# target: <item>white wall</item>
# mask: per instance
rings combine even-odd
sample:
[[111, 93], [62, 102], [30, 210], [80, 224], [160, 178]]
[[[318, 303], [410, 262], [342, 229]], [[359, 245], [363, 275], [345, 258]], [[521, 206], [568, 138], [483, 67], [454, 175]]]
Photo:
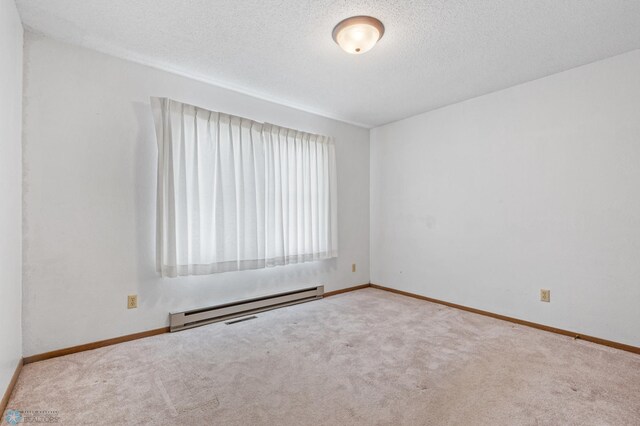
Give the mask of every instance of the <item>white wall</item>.
[[22, 62], [23, 28], [13, 0], [0, 0], [0, 398], [2, 397], [22, 355], [22, 336], [21, 321], [22, 299], [22, 163], [21, 141], [22, 117]]
[[[640, 51], [635, 51], [377, 128], [371, 131], [371, 282], [472, 307], [629, 344], [640, 345]], [[539, 302], [539, 289], [551, 288], [551, 303]]]
[[[26, 33], [25, 42], [24, 153], [24, 199], [25, 221], [24, 246], [24, 356], [98, 340], [166, 326], [169, 311], [203, 306], [310, 285], [323, 284], [328, 291], [369, 282], [369, 131], [361, 128], [295, 110], [81, 48]], [[149, 103], [149, 96], [165, 96], [212, 109], [302, 130], [330, 135], [336, 138], [339, 181], [339, 259], [258, 270], [176, 279], [161, 279], [155, 272], [154, 238], [157, 151]], [[135, 293], [139, 294], [139, 309], [126, 310], [126, 296]], [[351, 273], [351, 263], [357, 263], [357, 273]]]

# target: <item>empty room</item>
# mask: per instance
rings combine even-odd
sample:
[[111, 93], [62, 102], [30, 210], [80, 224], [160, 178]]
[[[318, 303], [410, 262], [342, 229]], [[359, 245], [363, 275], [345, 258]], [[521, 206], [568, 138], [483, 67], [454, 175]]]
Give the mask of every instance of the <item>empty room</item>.
[[86, 425], [640, 425], [640, 0], [191, 0], [0, 0], [0, 424]]

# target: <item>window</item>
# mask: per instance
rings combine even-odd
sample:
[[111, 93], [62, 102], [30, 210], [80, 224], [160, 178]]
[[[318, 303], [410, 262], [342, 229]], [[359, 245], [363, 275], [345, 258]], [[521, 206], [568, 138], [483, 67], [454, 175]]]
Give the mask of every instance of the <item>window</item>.
[[164, 98], [151, 98], [158, 143], [157, 243], [157, 268], [163, 276], [195, 275], [258, 268], [337, 257], [337, 191], [334, 141], [329, 137], [311, 134], [204, 109]]

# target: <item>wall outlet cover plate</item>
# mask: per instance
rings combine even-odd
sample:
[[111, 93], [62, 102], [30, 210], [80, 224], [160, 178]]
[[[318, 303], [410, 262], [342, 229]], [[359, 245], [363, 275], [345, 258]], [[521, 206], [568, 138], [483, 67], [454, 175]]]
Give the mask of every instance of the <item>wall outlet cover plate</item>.
[[540, 300], [543, 302], [550, 302], [550, 290], [546, 289], [541, 289], [540, 292]]
[[130, 309], [137, 308], [137, 295], [129, 295], [127, 301], [127, 308]]

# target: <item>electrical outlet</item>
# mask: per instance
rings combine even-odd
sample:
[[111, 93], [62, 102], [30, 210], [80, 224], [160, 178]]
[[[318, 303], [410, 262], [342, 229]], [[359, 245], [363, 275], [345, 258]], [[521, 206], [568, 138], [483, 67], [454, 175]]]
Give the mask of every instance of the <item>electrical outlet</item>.
[[540, 300], [543, 302], [550, 302], [550, 290], [546, 289], [541, 289], [540, 292]]
[[130, 309], [137, 308], [137, 295], [129, 295], [128, 298], [127, 304], [127, 308]]
[[356, 263], [352, 264], [352, 272], [356, 272], [356, 264], [354, 264]]

